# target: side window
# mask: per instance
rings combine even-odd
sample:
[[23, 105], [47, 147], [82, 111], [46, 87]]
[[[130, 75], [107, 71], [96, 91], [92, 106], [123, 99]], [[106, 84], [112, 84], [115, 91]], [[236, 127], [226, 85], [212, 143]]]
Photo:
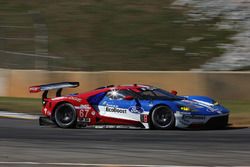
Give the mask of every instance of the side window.
[[156, 96], [161, 97], [166, 97], [166, 94], [163, 94], [162, 92], [155, 90], [154, 89], [154, 94], [155, 92]]
[[147, 91], [143, 91], [141, 94], [144, 96], [148, 96], [153, 97], [156, 95], [151, 91], [149, 90], [145, 90]]
[[126, 96], [132, 96], [132, 95], [129, 91], [125, 90], [112, 90], [110, 91], [105, 95], [111, 99], [117, 100], [121, 100]]

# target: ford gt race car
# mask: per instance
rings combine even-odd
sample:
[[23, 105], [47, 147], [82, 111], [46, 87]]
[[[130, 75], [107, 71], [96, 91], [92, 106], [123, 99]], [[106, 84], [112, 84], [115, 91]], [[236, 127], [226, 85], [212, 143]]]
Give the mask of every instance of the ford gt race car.
[[[112, 85], [98, 88], [88, 92], [80, 94], [70, 94], [62, 97], [61, 93], [63, 88], [71, 88], [80, 86], [78, 82], [64, 82], [45, 85], [33, 86], [29, 88], [30, 92], [33, 93], [44, 91], [42, 98], [42, 115], [39, 120], [41, 126], [51, 122], [62, 128], [89, 127], [125, 127], [151, 129], [195, 128], [210, 128], [214, 129], [223, 128], [228, 125], [229, 110], [211, 98], [203, 96], [178, 96], [176, 91], [171, 92], [151, 86], [134, 84], [132, 85], [114, 86]], [[47, 98], [48, 92], [53, 89], [56, 89], [56, 97], [52, 98]]]

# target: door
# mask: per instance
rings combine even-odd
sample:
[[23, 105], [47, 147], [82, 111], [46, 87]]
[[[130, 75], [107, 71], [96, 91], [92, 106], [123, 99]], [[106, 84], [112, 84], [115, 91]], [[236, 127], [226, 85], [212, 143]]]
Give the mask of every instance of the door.
[[[140, 115], [143, 111], [143, 109], [140, 105], [140, 104], [139, 100], [135, 98], [133, 94], [128, 90], [112, 90], [108, 92], [107, 93], [103, 99], [100, 103], [99, 107], [99, 114], [104, 117], [113, 118], [131, 121], [140, 121]], [[127, 96], [134, 97], [127, 100], [126, 99], [125, 97], [129, 97]]]

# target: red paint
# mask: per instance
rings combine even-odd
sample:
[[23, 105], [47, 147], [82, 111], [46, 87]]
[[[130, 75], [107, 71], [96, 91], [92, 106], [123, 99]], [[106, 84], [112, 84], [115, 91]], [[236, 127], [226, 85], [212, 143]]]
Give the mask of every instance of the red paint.
[[32, 93], [37, 93], [41, 91], [40, 86], [31, 86], [33, 87], [29, 87], [29, 92]]
[[[135, 121], [123, 119], [108, 117], [99, 115], [99, 113], [88, 103], [87, 99], [92, 96], [103, 92], [107, 92], [114, 89], [119, 90], [129, 89], [133, 91], [140, 92], [140, 88], [144, 87], [143, 85], [139, 85], [133, 84], [135, 85], [123, 86], [117, 86], [99, 89], [90, 91], [85, 93], [72, 96], [65, 96], [53, 98], [47, 98], [43, 100], [47, 103], [45, 103], [42, 109], [42, 114], [48, 117], [51, 117], [52, 113], [55, 109], [59, 103], [69, 103], [76, 107], [76, 108], [78, 119], [83, 118], [90, 118], [91, 122], [87, 124], [90, 124], [88, 125], [102, 124], [123, 125], [135, 125], [139, 123], [141, 121]], [[33, 86], [28, 90], [32, 93], [36, 93], [41, 91], [41, 90], [40, 86]], [[148, 122], [148, 115], [144, 116], [144, 122]], [[129, 101], [132, 97], [126, 97]], [[86, 106], [88, 106], [91, 108], [86, 108]]]

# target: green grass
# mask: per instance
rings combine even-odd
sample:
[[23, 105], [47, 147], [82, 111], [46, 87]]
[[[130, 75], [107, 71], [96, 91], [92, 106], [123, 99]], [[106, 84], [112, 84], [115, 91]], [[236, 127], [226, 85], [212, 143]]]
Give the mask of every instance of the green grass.
[[230, 122], [236, 125], [246, 125], [250, 126], [250, 101], [240, 101], [226, 100], [222, 100], [222, 104], [228, 108], [231, 112], [230, 118]]
[[[40, 0], [33, 1], [25, 0], [4, 0], [0, 2], [0, 25], [14, 25], [33, 26], [34, 22], [32, 15], [28, 14], [31, 10], [41, 11], [42, 22], [47, 24], [48, 30], [48, 40], [49, 55], [54, 56], [60, 56], [63, 58], [54, 60], [48, 58], [49, 64], [49, 69], [54, 70], [65, 70], [63, 69], [92, 71], [99, 70], [187, 70], [198, 67], [213, 57], [220, 56], [225, 50], [217, 48], [217, 44], [226, 43], [232, 43], [229, 39], [235, 32], [215, 29], [215, 24], [220, 18], [210, 21], [190, 21], [185, 14], [186, 9], [172, 9], [170, 5], [174, 0], [160, 0], [156, 1], [148, 0], [139, 0], [135, 1], [125, 0], [82, 0], [74, 1], [62, 0], [58, 1]], [[6, 55], [0, 53], [0, 57], [3, 61], [0, 62], [0, 67], [21, 68], [34, 68], [34, 63], [35, 59], [27, 59], [22, 56], [5, 59]], [[0, 49], [4, 50], [35, 51], [35, 44], [30, 42], [14, 43], [14, 41], [0, 41]], [[0, 36], [6, 36], [29, 37], [34, 36], [35, 30], [15, 29], [9, 30], [1, 27]], [[188, 40], [194, 37], [198, 37], [202, 40], [196, 41]], [[23, 15], [18, 13], [26, 13]]]
[[23, 112], [28, 113], [34, 114], [38, 114], [40, 113], [42, 104], [41, 99], [31, 98], [23, 98], [5, 97], [0, 97], [0, 110], [3, 111]]
[[[41, 99], [29, 98], [22, 98], [4, 97], [0, 97], [0, 110], [4, 111], [21, 112], [29, 113], [34, 114], [40, 114], [41, 106], [42, 106], [41, 101]], [[235, 125], [250, 125], [250, 101], [241, 101], [225, 100], [221, 100], [221, 104], [222, 104], [227, 107], [231, 111], [230, 116], [230, 123], [232, 123]]]

